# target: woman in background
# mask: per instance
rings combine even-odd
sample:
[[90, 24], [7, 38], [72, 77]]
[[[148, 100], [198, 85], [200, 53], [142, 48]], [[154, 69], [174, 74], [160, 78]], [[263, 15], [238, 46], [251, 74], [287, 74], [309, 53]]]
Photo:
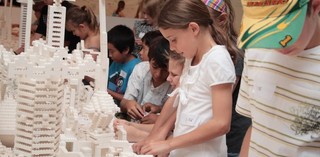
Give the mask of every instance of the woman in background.
[[118, 5], [117, 10], [112, 13], [112, 16], [119, 17], [125, 17], [124, 13], [123, 12], [123, 11], [125, 7], [125, 2], [122, 0], [120, 0], [118, 3]]

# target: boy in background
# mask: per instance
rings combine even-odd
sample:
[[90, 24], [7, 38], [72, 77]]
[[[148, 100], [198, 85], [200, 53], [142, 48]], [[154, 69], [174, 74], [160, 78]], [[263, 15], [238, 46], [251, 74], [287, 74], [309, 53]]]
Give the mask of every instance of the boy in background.
[[134, 41], [135, 43], [134, 35], [132, 30], [126, 26], [122, 25], [117, 25], [108, 31], [108, 55], [113, 61], [110, 66], [109, 71], [108, 86], [108, 92], [114, 99], [116, 104], [119, 106], [120, 102], [121, 101], [126, 90], [128, 81], [131, 74], [136, 64], [138, 64], [141, 60], [137, 58], [132, 54], [134, 47]]
[[[130, 79], [130, 85], [125, 93], [123, 100], [121, 102], [121, 111], [128, 114], [132, 119], [138, 120], [142, 123], [147, 124], [153, 124], [157, 118], [157, 113], [160, 113], [162, 107], [167, 99], [167, 94], [171, 93], [171, 88], [170, 84], [166, 79], [168, 75], [168, 58], [169, 42], [161, 35], [152, 40], [148, 53], [149, 62], [149, 66], [145, 66], [145, 68], [140, 71], [135, 70], [135, 73], [139, 73], [131, 76]], [[145, 112], [149, 112], [149, 114], [145, 116]]]

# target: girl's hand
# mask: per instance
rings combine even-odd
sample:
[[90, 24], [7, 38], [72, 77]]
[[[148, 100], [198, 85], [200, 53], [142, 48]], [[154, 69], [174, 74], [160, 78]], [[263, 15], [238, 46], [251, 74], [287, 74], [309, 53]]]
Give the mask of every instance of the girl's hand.
[[132, 148], [135, 153], [140, 154], [141, 154], [141, 151], [142, 147], [143, 147], [149, 144], [150, 143], [158, 141], [162, 141], [166, 139], [166, 136], [161, 136], [161, 134], [149, 134], [149, 136], [148, 136], [144, 139], [132, 145]]
[[146, 145], [141, 148], [141, 154], [159, 155], [168, 154], [171, 150], [172, 149], [170, 145], [170, 140], [168, 140], [164, 141], [152, 142]]

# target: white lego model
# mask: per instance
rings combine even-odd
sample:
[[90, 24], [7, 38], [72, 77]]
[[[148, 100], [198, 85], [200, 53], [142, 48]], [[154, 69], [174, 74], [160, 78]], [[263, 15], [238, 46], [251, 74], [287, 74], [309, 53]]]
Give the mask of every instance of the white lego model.
[[61, 6], [61, 2], [60, 4], [57, 0], [53, 5], [48, 7], [47, 27], [51, 29], [47, 29], [47, 31], [46, 40], [48, 45], [53, 47], [62, 48], [64, 47], [64, 42], [65, 28], [66, 8]]
[[12, 53], [6, 51], [6, 50], [1, 44], [0, 47], [0, 120], [1, 118], [0, 125], [0, 138], [5, 145], [13, 147], [13, 141], [15, 133], [15, 125], [16, 109], [17, 103], [15, 97], [16, 81], [7, 77], [8, 76], [6, 68], [9, 59], [12, 54]]
[[13, 152], [11, 148], [7, 148], [6, 146], [2, 145], [1, 141], [0, 143], [0, 156], [3, 157], [15, 157]]
[[[5, 45], [3, 46], [7, 48], [7, 49], [11, 49], [16, 48], [18, 47], [18, 43], [17, 41], [12, 39], [12, 1], [6, 0], [4, 0], [4, 5], [3, 10], [1, 15], [0, 13], [0, 29], [1, 27], [0, 34], [0, 41], [1, 45]], [[10, 3], [9, 5], [7, 4]]]
[[[73, 51], [73, 54], [68, 54], [68, 50], [63, 48], [63, 39], [64, 21], [65, 11], [61, 5], [59, 0], [55, 0], [54, 6], [50, 6], [51, 15], [47, 17], [49, 22], [47, 29], [47, 41], [40, 40], [33, 42], [33, 46], [26, 47], [25, 52], [18, 55], [14, 55], [0, 46], [0, 90], [1, 106], [7, 111], [12, 111], [16, 106], [16, 123], [14, 153], [17, 156], [31, 157], [35, 156], [42, 157], [47, 156], [70, 157], [109, 157], [113, 156], [126, 157], [134, 157], [143, 155], [136, 155], [132, 150], [131, 145], [126, 139], [126, 133], [122, 126], [117, 127], [118, 132], [115, 134], [112, 123], [115, 113], [120, 109], [114, 104], [113, 99], [106, 91], [105, 87], [107, 79], [109, 61], [107, 57], [107, 40], [105, 12], [105, 0], [99, 0], [100, 14], [101, 51], [95, 63], [90, 55], [83, 56], [83, 52], [79, 49]], [[95, 86], [94, 90], [89, 86], [85, 86], [81, 83], [84, 76], [89, 76], [95, 79]], [[3, 119], [11, 119], [5, 114], [1, 112]], [[31, 6], [29, 4], [31, 0], [28, 0], [27, 11]], [[30, 25], [31, 21], [27, 20], [26, 25]], [[0, 125], [9, 126], [6, 122]], [[25, 43], [29, 37], [25, 36]]]
[[19, 3], [21, 3], [20, 21], [19, 40], [19, 46], [21, 46], [24, 44], [25, 44], [24, 46], [25, 50], [29, 48], [30, 44], [31, 30], [31, 20], [32, 20], [30, 15], [32, 15], [32, 9], [33, 1], [27, 0], [18, 0]]

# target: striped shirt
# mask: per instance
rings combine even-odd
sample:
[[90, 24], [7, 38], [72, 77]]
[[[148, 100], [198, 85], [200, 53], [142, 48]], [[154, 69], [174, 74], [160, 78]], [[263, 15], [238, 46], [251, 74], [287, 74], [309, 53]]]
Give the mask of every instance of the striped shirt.
[[314, 157], [320, 157], [320, 130], [319, 126], [320, 118], [320, 46], [304, 51], [297, 56], [289, 56], [278, 53], [273, 50], [259, 49], [248, 49], [246, 53], [240, 91], [236, 108], [237, 112], [252, 119], [252, 132], [250, 141], [249, 154], [250, 157], [263, 156]]

